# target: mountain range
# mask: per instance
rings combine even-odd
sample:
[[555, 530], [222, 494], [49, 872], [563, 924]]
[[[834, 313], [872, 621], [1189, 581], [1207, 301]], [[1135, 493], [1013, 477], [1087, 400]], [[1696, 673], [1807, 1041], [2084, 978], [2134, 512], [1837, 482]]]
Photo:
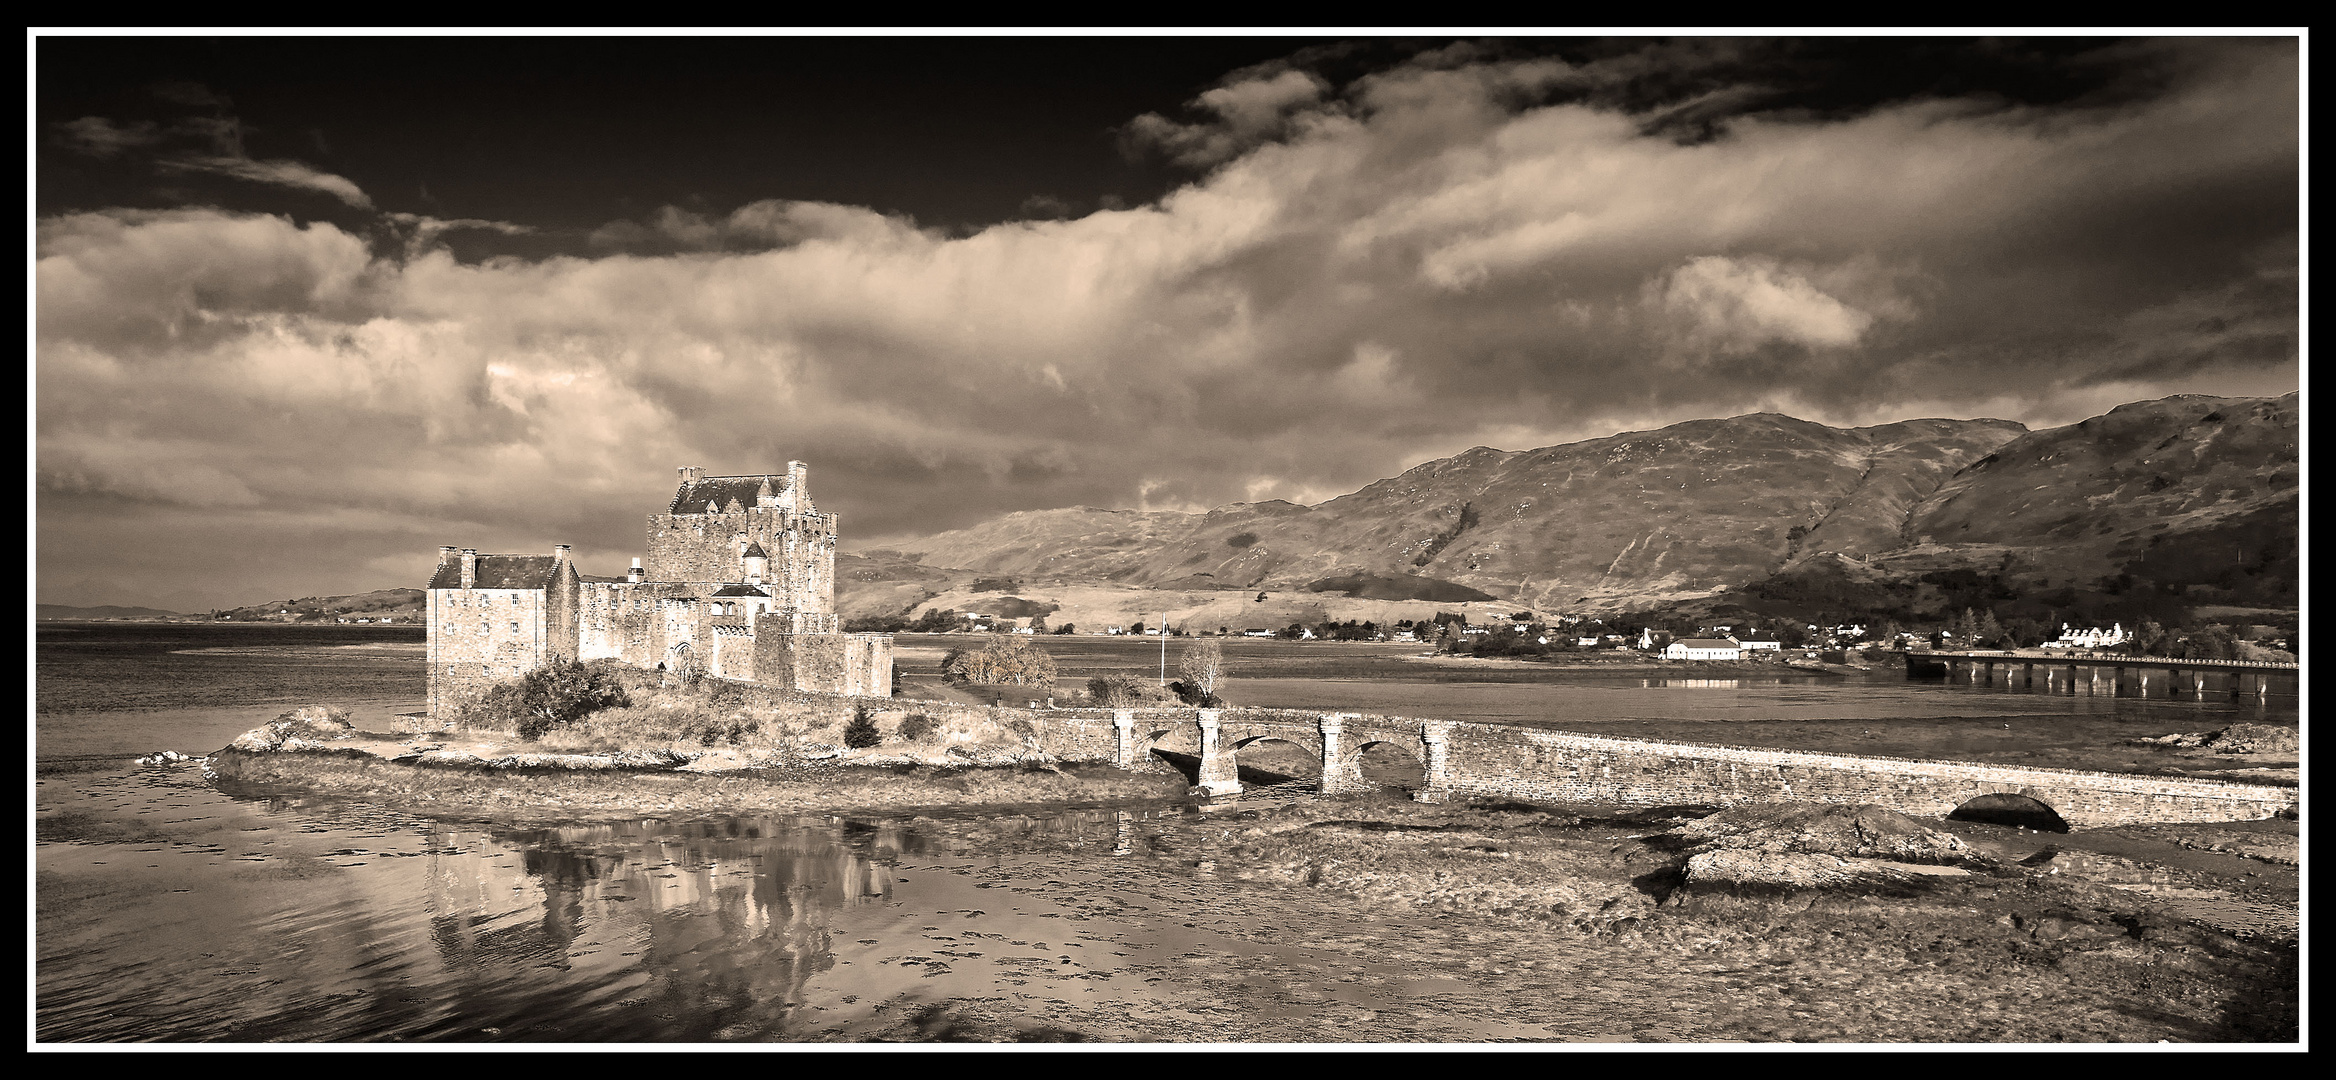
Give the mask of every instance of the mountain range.
[[917, 575], [903, 563], [1063, 581], [1088, 581], [1159, 590], [1299, 590], [1381, 600], [1503, 600], [1545, 611], [1618, 610], [1676, 603], [1813, 574], [1903, 580], [1959, 571], [1983, 574], [2005, 590], [2152, 588], [2213, 602], [2293, 604], [2298, 563], [2300, 394], [2271, 398], [2181, 396], [2129, 404], [2071, 426], [2033, 431], [2011, 421], [1927, 419], [1845, 429], [1765, 412], [1528, 450], [1469, 449], [1311, 507], [1278, 501], [1232, 504], [1201, 513], [1074, 508], [1020, 512], [873, 553], [860, 577], [908, 586]]

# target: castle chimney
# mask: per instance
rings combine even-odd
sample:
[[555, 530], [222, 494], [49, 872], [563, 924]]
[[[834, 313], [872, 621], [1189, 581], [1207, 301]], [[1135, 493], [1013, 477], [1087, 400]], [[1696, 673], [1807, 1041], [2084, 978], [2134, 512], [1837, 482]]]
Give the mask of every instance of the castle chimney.
[[634, 557], [631, 561], [631, 565], [628, 571], [627, 580], [631, 583], [639, 583], [645, 579], [640, 557]]
[[702, 478], [703, 471], [701, 467], [687, 466], [678, 468], [682, 484], [694, 484]]
[[568, 545], [556, 545], [553, 554], [555, 565], [569, 561], [572, 547]]
[[457, 548], [453, 546], [441, 546], [440, 551], [439, 564], [442, 565], [454, 559], [457, 553]]
[[798, 510], [808, 510], [810, 506], [806, 489], [807, 470], [803, 462], [797, 461], [790, 461], [787, 466], [787, 483], [782, 505], [789, 509]]
[[477, 555], [476, 549], [464, 548], [461, 552], [460, 588], [471, 589], [475, 587]]

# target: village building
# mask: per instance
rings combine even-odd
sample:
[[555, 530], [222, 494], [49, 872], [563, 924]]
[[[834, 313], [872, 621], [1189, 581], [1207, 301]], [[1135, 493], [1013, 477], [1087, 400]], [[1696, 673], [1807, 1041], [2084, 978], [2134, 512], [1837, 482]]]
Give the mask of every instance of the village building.
[[2043, 643], [2042, 647], [2049, 649], [2092, 649], [2109, 648], [2123, 643], [2130, 638], [2120, 624], [2114, 624], [2111, 629], [2088, 628], [2080, 630], [2072, 629], [2068, 623], [2062, 623], [2060, 638]]
[[431, 715], [442, 715], [494, 681], [519, 677], [541, 666], [573, 660], [613, 659], [636, 667], [673, 672], [692, 670], [719, 677], [821, 693], [890, 696], [891, 636], [843, 633], [834, 603], [836, 515], [817, 512], [807, 492], [805, 465], [791, 461], [785, 474], [707, 477], [699, 467], [682, 467], [679, 488], [664, 513], [648, 516], [646, 567], [638, 557], [623, 578], [581, 575], [563, 544], [548, 554], [491, 554], [445, 546], [426, 592], [428, 700]]
[[1666, 659], [1681, 660], [1736, 660], [1742, 657], [1742, 645], [1733, 637], [1717, 638], [1691, 638], [1676, 640], [1666, 647], [1663, 654]]

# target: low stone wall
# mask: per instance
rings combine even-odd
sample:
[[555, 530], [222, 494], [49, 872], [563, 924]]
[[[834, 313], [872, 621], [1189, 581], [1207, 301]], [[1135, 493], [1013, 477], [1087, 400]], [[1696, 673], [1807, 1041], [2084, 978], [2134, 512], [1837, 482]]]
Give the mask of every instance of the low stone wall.
[[1699, 745], [1539, 731], [1494, 725], [1451, 723], [1442, 776], [1431, 775], [1431, 785], [1455, 794], [1499, 796], [1534, 801], [1607, 801], [1638, 805], [1715, 804], [1764, 799], [1881, 804], [1911, 815], [1944, 816], [1979, 795], [2014, 793], [2046, 804], [2072, 826], [2093, 827], [2140, 821], [2257, 820], [2297, 809], [2297, 793], [2292, 789], [2225, 781], [2146, 777], [2138, 775]]

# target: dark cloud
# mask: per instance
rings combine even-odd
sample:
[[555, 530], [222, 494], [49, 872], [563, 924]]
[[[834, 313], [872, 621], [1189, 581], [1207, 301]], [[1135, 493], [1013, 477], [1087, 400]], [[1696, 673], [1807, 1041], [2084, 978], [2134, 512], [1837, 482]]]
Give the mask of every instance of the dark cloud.
[[[1939, 63], [1898, 78], [1826, 47], [1754, 42], [1594, 43], [1571, 51], [1469, 41], [1401, 57], [1330, 49], [1228, 75], [1176, 120], [1155, 113], [1125, 130], [1201, 172], [1162, 199], [1071, 216], [1036, 196], [1022, 219], [977, 229], [927, 228], [908, 216], [842, 202], [770, 198], [726, 209], [687, 200], [598, 227], [582, 255], [454, 259], [448, 236], [535, 236], [524, 222], [369, 211], [341, 223], [211, 209], [109, 210], [43, 217], [36, 238], [37, 446], [44, 591], [122, 554], [95, 521], [170, 521], [223, 572], [216, 602], [419, 581], [440, 542], [534, 550], [573, 542], [589, 566], [622, 567], [679, 464], [742, 472], [802, 459], [851, 546], [962, 525], [1008, 510], [1068, 505], [1192, 508], [1273, 497], [1313, 503], [1473, 444], [1525, 448], [1707, 416], [1771, 409], [1839, 425], [1983, 414], [2048, 426], [2168, 392], [2284, 393], [2298, 382], [2297, 52], [2293, 42], [2205, 41], [2045, 47], [1956, 42], [1941, 55], [2003, 54], [1990, 87], [1958, 94]], [[97, 122], [54, 129], [83, 154], [151, 152], [172, 136], [252, 173], [294, 164], [218, 153], [238, 130]], [[281, 168], [259, 182], [364, 207], [320, 172]], [[229, 537], [280, 552], [262, 570], [230, 557]], [[1827, 64], [1847, 65], [1862, 90], [1820, 92]]]

